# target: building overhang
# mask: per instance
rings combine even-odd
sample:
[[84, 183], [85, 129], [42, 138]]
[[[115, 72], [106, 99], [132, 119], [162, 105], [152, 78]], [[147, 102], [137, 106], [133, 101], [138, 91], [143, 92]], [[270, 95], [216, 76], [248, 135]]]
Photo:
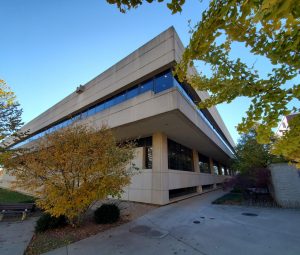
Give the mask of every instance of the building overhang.
[[193, 148], [198, 151], [198, 152], [208, 156], [213, 156], [214, 159], [224, 164], [228, 165], [231, 158], [230, 153], [226, 153], [218, 146], [202, 131], [187, 118], [182, 112], [177, 109], [172, 111], [163, 113], [155, 116], [147, 118], [134, 122], [113, 128], [114, 133], [119, 140], [133, 139], [141, 137], [145, 137], [150, 136], [154, 133], [161, 132], [167, 135], [167, 137], [173, 140], [190, 148]]

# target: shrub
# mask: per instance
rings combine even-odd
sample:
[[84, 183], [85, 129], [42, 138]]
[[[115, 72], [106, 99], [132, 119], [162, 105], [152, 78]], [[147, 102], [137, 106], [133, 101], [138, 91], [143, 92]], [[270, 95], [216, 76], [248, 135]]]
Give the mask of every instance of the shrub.
[[244, 173], [240, 173], [224, 182], [224, 190], [233, 190], [230, 192], [239, 193], [243, 193], [245, 197], [245, 199], [248, 195], [248, 188], [262, 188], [267, 189], [270, 184], [270, 170], [266, 168], [254, 168], [249, 171], [250, 172]]
[[120, 210], [118, 206], [114, 204], [103, 204], [98, 208], [97, 208], [94, 214], [94, 218], [96, 223], [101, 224], [107, 224], [116, 222], [119, 219], [120, 215]]
[[67, 221], [65, 216], [62, 215], [58, 217], [51, 216], [49, 213], [44, 213], [38, 220], [35, 227], [35, 231], [38, 232], [43, 232], [49, 229], [53, 229], [66, 226], [67, 225]]

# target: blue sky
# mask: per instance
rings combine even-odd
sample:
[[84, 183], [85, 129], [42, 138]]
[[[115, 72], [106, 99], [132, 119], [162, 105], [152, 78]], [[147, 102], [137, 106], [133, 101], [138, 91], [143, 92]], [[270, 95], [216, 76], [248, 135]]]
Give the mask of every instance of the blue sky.
[[[171, 15], [165, 4], [145, 4], [141, 7], [122, 15], [115, 6], [107, 4], [105, 0], [91, 0], [87, 1], [81, 0], [0, 0], [0, 77], [8, 83], [16, 94], [19, 101], [24, 111], [23, 119], [26, 123], [74, 91], [79, 84], [84, 84], [169, 27], [173, 25], [177, 31], [184, 44], [187, 45], [189, 40], [188, 22], [189, 18], [195, 23], [200, 19], [202, 11], [207, 7], [207, 1], [190, 0], [184, 5], [182, 14]], [[223, 104], [218, 106], [221, 115], [235, 141], [238, 137], [235, 127], [241, 120], [248, 106], [249, 101], [244, 98], [240, 98], [228, 105]], [[232, 55], [241, 57], [249, 63], [255, 63], [262, 73], [269, 71], [271, 67], [267, 60], [250, 54], [247, 49], [237, 44], [233, 50]]]

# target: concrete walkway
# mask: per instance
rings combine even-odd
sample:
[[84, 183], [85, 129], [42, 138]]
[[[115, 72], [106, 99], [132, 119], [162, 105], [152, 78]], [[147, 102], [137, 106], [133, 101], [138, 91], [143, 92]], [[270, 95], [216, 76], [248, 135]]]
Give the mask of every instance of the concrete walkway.
[[[80, 255], [87, 254], [92, 255], [101, 254], [108, 255], [112, 254], [135, 255], [143, 254], [168, 255], [184, 254], [189, 255], [199, 254], [206, 255], [229, 255], [236, 254], [251, 255], [255, 254], [274, 255], [300, 255], [300, 211], [296, 210], [241, 207], [237, 206], [227, 206], [211, 205], [210, 202], [222, 195], [223, 191], [217, 191], [159, 208], [134, 221], [67, 246], [47, 253], [47, 255]], [[259, 216], [246, 216], [241, 213], [253, 213]]]
[[36, 218], [31, 217], [24, 221], [6, 222], [0, 222], [0, 255], [22, 255], [27, 247], [33, 235]]

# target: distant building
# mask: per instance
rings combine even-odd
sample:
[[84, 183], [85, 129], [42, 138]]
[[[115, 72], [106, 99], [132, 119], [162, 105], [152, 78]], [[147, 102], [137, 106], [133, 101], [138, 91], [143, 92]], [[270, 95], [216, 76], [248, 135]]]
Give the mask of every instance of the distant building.
[[[182, 84], [172, 75], [172, 69], [183, 53], [184, 47], [175, 30], [171, 27], [86, 84], [80, 86], [71, 94], [25, 125], [22, 130], [30, 130], [30, 136], [13, 147], [30, 146], [36, 140], [47, 134], [77, 122], [100, 128], [104, 123], [110, 127], [119, 141], [127, 139], [137, 139], [137, 143], [135, 163], [140, 169], [140, 173], [134, 176], [130, 185], [124, 190], [123, 199], [134, 201], [157, 204], [166, 204], [181, 197], [199, 193], [221, 187], [223, 182], [231, 173], [229, 169], [229, 163], [233, 155], [235, 145], [220, 115], [215, 107], [199, 110], [195, 104], [209, 97], [208, 93], [204, 91], [197, 91], [188, 84]], [[191, 68], [192, 73], [197, 72]]]
[[291, 114], [283, 117], [280, 123], [279, 122], [278, 128], [276, 132], [276, 135], [281, 136], [289, 129], [289, 124], [292, 119], [296, 116], [300, 114], [300, 113], [293, 113], [295, 114]]

